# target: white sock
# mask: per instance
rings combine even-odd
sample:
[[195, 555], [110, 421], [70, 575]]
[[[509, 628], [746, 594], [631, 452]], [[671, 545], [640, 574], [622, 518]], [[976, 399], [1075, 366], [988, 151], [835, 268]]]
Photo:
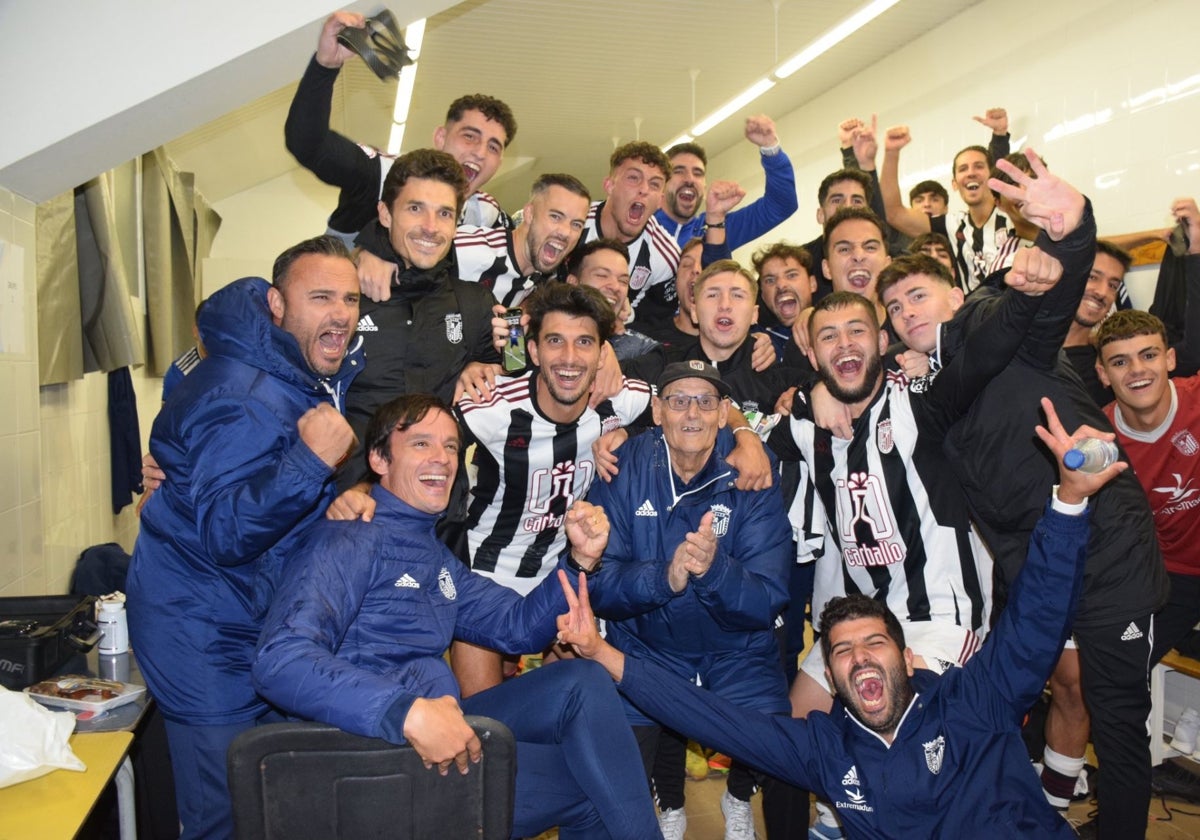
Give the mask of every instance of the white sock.
[[1053, 795], [1046, 787], [1045, 783], [1048, 772], [1053, 773], [1071, 780], [1077, 780], [1083, 768], [1085, 761], [1085, 756], [1069, 757], [1059, 754], [1048, 746], [1045, 746], [1043, 754], [1043, 791], [1049, 803], [1054, 807], [1061, 810], [1067, 808], [1070, 803], [1070, 796], [1064, 797]]
[[830, 827], [838, 827], [840, 824], [832, 808], [825, 802], [819, 800], [816, 802], [817, 820], [820, 824]]

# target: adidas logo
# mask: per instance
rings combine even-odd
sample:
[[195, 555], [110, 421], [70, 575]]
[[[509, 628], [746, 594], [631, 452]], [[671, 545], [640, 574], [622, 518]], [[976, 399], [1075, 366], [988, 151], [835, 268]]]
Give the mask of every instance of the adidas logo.
[[420, 589], [420, 584], [412, 576], [406, 573], [395, 582], [394, 586], [401, 588], [409, 588]]
[[657, 512], [648, 499], [636, 510], [635, 515], [641, 517], [657, 517]]
[[847, 787], [857, 787], [861, 785], [857, 773], [856, 765], [852, 765], [847, 774], [843, 778], [841, 782], [842, 786]]
[[1143, 634], [1137, 627], [1135, 623], [1131, 622], [1120, 637], [1122, 641], [1129, 641], [1143, 638]]
[[359, 332], [374, 332], [379, 331], [379, 329], [369, 314], [362, 317], [358, 323], [356, 330]]

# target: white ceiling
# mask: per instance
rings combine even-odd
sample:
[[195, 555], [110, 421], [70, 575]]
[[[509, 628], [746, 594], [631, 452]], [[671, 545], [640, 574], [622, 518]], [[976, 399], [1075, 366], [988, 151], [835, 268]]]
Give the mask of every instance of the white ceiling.
[[[487, 188], [509, 209], [522, 206], [530, 181], [540, 172], [567, 171], [599, 191], [613, 144], [639, 138], [660, 144], [674, 138], [862, 5], [799, 0], [737, 0], [466, 0], [429, 19], [404, 149], [426, 145], [450, 101], [465, 93], [482, 91], [510, 104], [520, 125], [500, 173]], [[282, 125], [295, 87], [288, 85], [168, 143], [169, 152], [181, 167], [196, 173], [198, 186], [214, 203], [297, 168], [283, 146]], [[847, 40], [777, 86], [743, 112], [698, 139], [713, 156], [740, 141], [742, 118], [752, 112], [784, 115], [966, 9], [980, 0], [904, 0]], [[382, 83], [358, 60], [345, 67], [335, 92], [333, 127], [357, 141], [384, 147], [389, 133], [395, 82]], [[300, 76], [311, 53], [295, 56], [295, 78]], [[693, 114], [691, 69], [698, 69]]]

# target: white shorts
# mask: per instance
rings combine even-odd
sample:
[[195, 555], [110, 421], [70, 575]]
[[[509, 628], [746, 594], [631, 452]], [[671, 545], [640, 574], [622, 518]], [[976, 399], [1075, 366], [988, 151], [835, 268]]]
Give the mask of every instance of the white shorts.
[[[901, 621], [907, 647], [913, 651], [914, 656], [922, 658], [927, 669], [939, 674], [943, 673], [951, 667], [962, 666], [980, 647], [983, 639], [970, 629], [946, 622], [937, 621], [905, 622]], [[813, 646], [800, 665], [800, 669], [811, 677], [832, 694], [832, 687], [826, 680], [822, 648], [819, 642]]]

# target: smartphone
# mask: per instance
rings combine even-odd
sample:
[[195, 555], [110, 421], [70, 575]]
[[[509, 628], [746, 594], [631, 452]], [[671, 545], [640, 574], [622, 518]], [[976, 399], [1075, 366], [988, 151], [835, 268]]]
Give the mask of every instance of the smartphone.
[[504, 318], [508, 328], [508, 339], [503, 352], [502, 367], [507, 372], [514, 373], [524, 371], [527, 366], [527, 361], [524, 332], [521, 324], [522, 310], [518, 308], [511, 308], [506, 310]]

